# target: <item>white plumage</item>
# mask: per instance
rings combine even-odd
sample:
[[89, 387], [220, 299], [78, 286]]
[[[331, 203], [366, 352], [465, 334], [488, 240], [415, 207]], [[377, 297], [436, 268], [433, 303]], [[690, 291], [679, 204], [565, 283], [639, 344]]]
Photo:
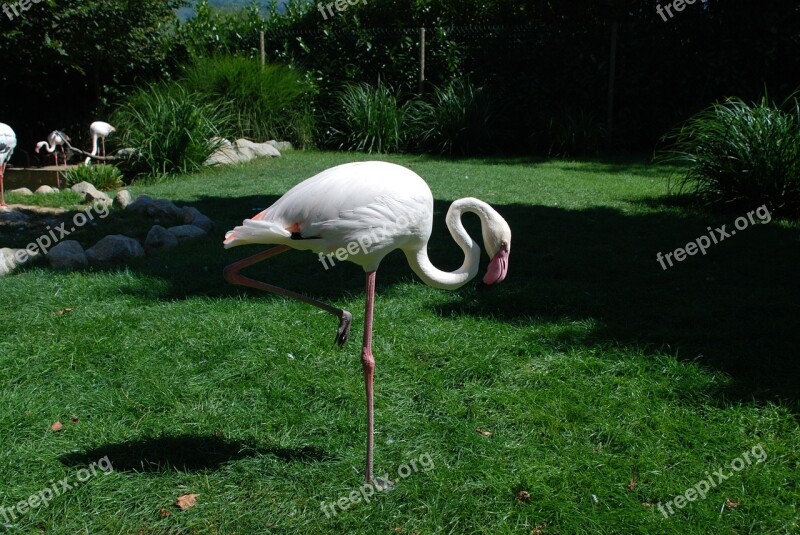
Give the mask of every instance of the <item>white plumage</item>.
[[433, 197], [426, 182], [411, 170], [392, 163], [372, 161], [340, 165], [324, 171], [302, 182], [290, 190], [268, 208], [228, 233], [225, 242], [226, 248], [247, 244], [276, 244], [326, 255], [351, 246], [347, 260], [363, 267], [367, 272], [376, 270], [381, 260], [394, 249], [403, 250], [412, 268], [427, 284], [436, 287], [454, 289], [466, 283], [477, 274], [480, 248], [462, 227], [461, 216], [464, 212], [475, 212], [480, 218], [484, 229], [483, 236], [488, 255], [493, 259], [501, 249], [510, 252], [511, 231], [503, 218], [487, 204], [475, 198], [460, 199], [451, 206], [446, 221], [453, 237], [465, 253], [465, 261], [461, 268], [451, 273], [442, 272], [432, 266], [427, 255], [427, 244], [431, 234], [433, 221]]
[[4, 195], [4, 189], [3, 182], [6, 165], [11, 158], [16, 147], [17, 143], [15, 132], [7, 125], [3, 123], [0, 123], [0, 206], [5, 206]]
[[[101, 155], [106, 156], [105, 145], [105, 139], [117, 130], [114, 127], [108, 123], [100, 121], [95, 121], [90, 126], [90, 134], [92, 138], [92, 148], [91, 155], [96, 156], [100, 148], [98, 142], [101, 141], [102, 147]], [[87, 157], [84, 164], [89, 165], [91, 162], [91, 158]]]

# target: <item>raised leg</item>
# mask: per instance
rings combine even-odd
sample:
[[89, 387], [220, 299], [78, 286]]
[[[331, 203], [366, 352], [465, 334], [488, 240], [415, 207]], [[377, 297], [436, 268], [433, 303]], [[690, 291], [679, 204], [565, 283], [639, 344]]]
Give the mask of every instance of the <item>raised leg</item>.
[[345, 344], [349, 337], [352, 314], [345, 310], [334, 307], [325, 303], [292, 291], [242, 276], [239, 272], [245, 268], [291, 249], [287, 246], [277, 246], [227, 266], [224, 270], [224, 277], [229, 283], [253, 288], [273, 293], [301, 301], [317, 307], [338, 317], [340, 321], [335, 340], [340, 348]]

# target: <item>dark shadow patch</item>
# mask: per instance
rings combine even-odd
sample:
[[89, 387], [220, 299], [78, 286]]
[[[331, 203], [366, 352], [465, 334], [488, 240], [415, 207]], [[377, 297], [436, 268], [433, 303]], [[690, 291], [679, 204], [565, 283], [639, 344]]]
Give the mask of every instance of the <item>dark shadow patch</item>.
[[272, 446], [260, 446], [253, 441], [232, 440], [215, 436], [178, 435], [153, 438], [146, 438], [104, 445], [84, 451], [62, 455], [59, 459], [63, 464], [72, 467], [85, 467], [107, 456], [115, 471], [152, 473], [177, 470], [188, 472], [217, 469], [226, 463], [250, 457], [272, 456], [286, 462], [311, 462], [331, 459], [325, 453], [311, 446], [295, 448], [284, 448]]

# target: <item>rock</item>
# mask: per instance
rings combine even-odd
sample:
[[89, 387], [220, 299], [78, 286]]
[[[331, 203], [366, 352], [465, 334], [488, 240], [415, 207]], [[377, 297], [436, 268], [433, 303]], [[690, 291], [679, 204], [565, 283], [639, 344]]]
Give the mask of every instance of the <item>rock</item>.
[[122, 235], [110, 235], [103, 238], [92, 247], [86, 251], [87, 258], [90, 263], [99, 262], [125, 261], [134, 258], [140, 257], [144, 255], [144, 250], [139, 242], [129, 237]]
[[37, 189], [35, 190], [35, 194], [49, 194], [56, 193], [59, 191], [58, 190], [47, 185], [42, 185]]
[[26, 196], [33, 195], [33, 192], [28, 188], [23, 187], [8, 191], [5, 193], [13, 194], [22, 195]]
[[15, 269], [35, 260], [40, 256], [38, 250], [32, 255], [26, 249], [18, 249], [2, 248], [0, 251], [0, 277], [7, 275], [13, 272]]
[[241, 154], [234, 148], [223, 147], [212, 154], [203, 165], [209, 166], [222, 165], [228, 165], [241, 163], [245, 163], [251, 160], [252, 158], [246, 155]]
[[167, 219], [182, 220], [183, 214], [180, 208], [179, 208], [171, 201], [164, 199], [153, 200], [145, 212], [151, 217], [159, 219]]
[[202, 229], [207, 234], [213, 230], [214, 224], [212, 220], [200, 212], [194, 207], [189, 206], [182, 209], [184, 223], [196, 226]]
[[140, 195], [125, 208], [128, 210], [138, 213], [146, 214], [147, 208], [152, 204], [153, 200], [150, 196], [146, 195]]
[[106, 193], [95, 190], [94, 192], [90, 191], [87, 191], [84, 196], [84, 203], [91, 204], [96, 203], [111, 204], [112, 201]]
[[162, 226], [158, 225], [154, 225], [149, 231], [145, 241], [145, 250], [149, 253], [159, 252], [173, 248], [177, 246], [179, 242], [177, 237], [172, 233]]
[[280, 153], [274, 145], [268, 142], [264, 143], [256, 143], [246, 139], [238, 139], [235, 144], [236, 148], [241, 151], [248, 150], [254, 153], [259, 157], [281, 157]]
[[287, 141], [281, 141], [271, 140], [266, 142], [268, 144], [274, 147], [279, 151], [292, 150], [293, 148], [292, 144]]
[[77, 184], [73, 185], [70, 189], [74, 192], [84, 195], [90, 193], [94, 196], [98, 197], [103, 194], [93, 185], [88, 182], [84, 181]]
[[113, 207], [124, 210], [133, 202], [132, 197], [129, 191], [125, 190], [120, 190], [115, 196], [113, 202]]
[[205, 237], [206, 233], [200, 227], [193, 225], [182, 225], [169, 228], [168, 231], [171, 233], [181, 242], [192, 240]]
[[66, 240], [58, 244], [50, 250], [46, 257], [52, 267], [62, 269], [74, 269], [84, 267], [88, 265], [88, 260], [85, 252], [80, 243], [74, 240]]
[[233, 148], [233, 144], [230, 140], [220, 137], [214, 137], [209, 140], [211, 144], [215, 145], [219, 147], [219, 149], [226, 148]]

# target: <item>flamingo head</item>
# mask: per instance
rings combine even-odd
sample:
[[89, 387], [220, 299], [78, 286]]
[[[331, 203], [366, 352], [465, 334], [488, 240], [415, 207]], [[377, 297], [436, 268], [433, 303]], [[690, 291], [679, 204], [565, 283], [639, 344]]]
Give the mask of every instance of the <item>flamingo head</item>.
[[506, 277], [508, 269], [508, 265], [511, 246], [511, 231], [509, 226], [505, 220], [494, 210], [491, 208], [486, 217], [486, 223], [483, 228], [484, 245], [491, 260], [483, 280], [484, 284], [491, 285], [502, 282]]

